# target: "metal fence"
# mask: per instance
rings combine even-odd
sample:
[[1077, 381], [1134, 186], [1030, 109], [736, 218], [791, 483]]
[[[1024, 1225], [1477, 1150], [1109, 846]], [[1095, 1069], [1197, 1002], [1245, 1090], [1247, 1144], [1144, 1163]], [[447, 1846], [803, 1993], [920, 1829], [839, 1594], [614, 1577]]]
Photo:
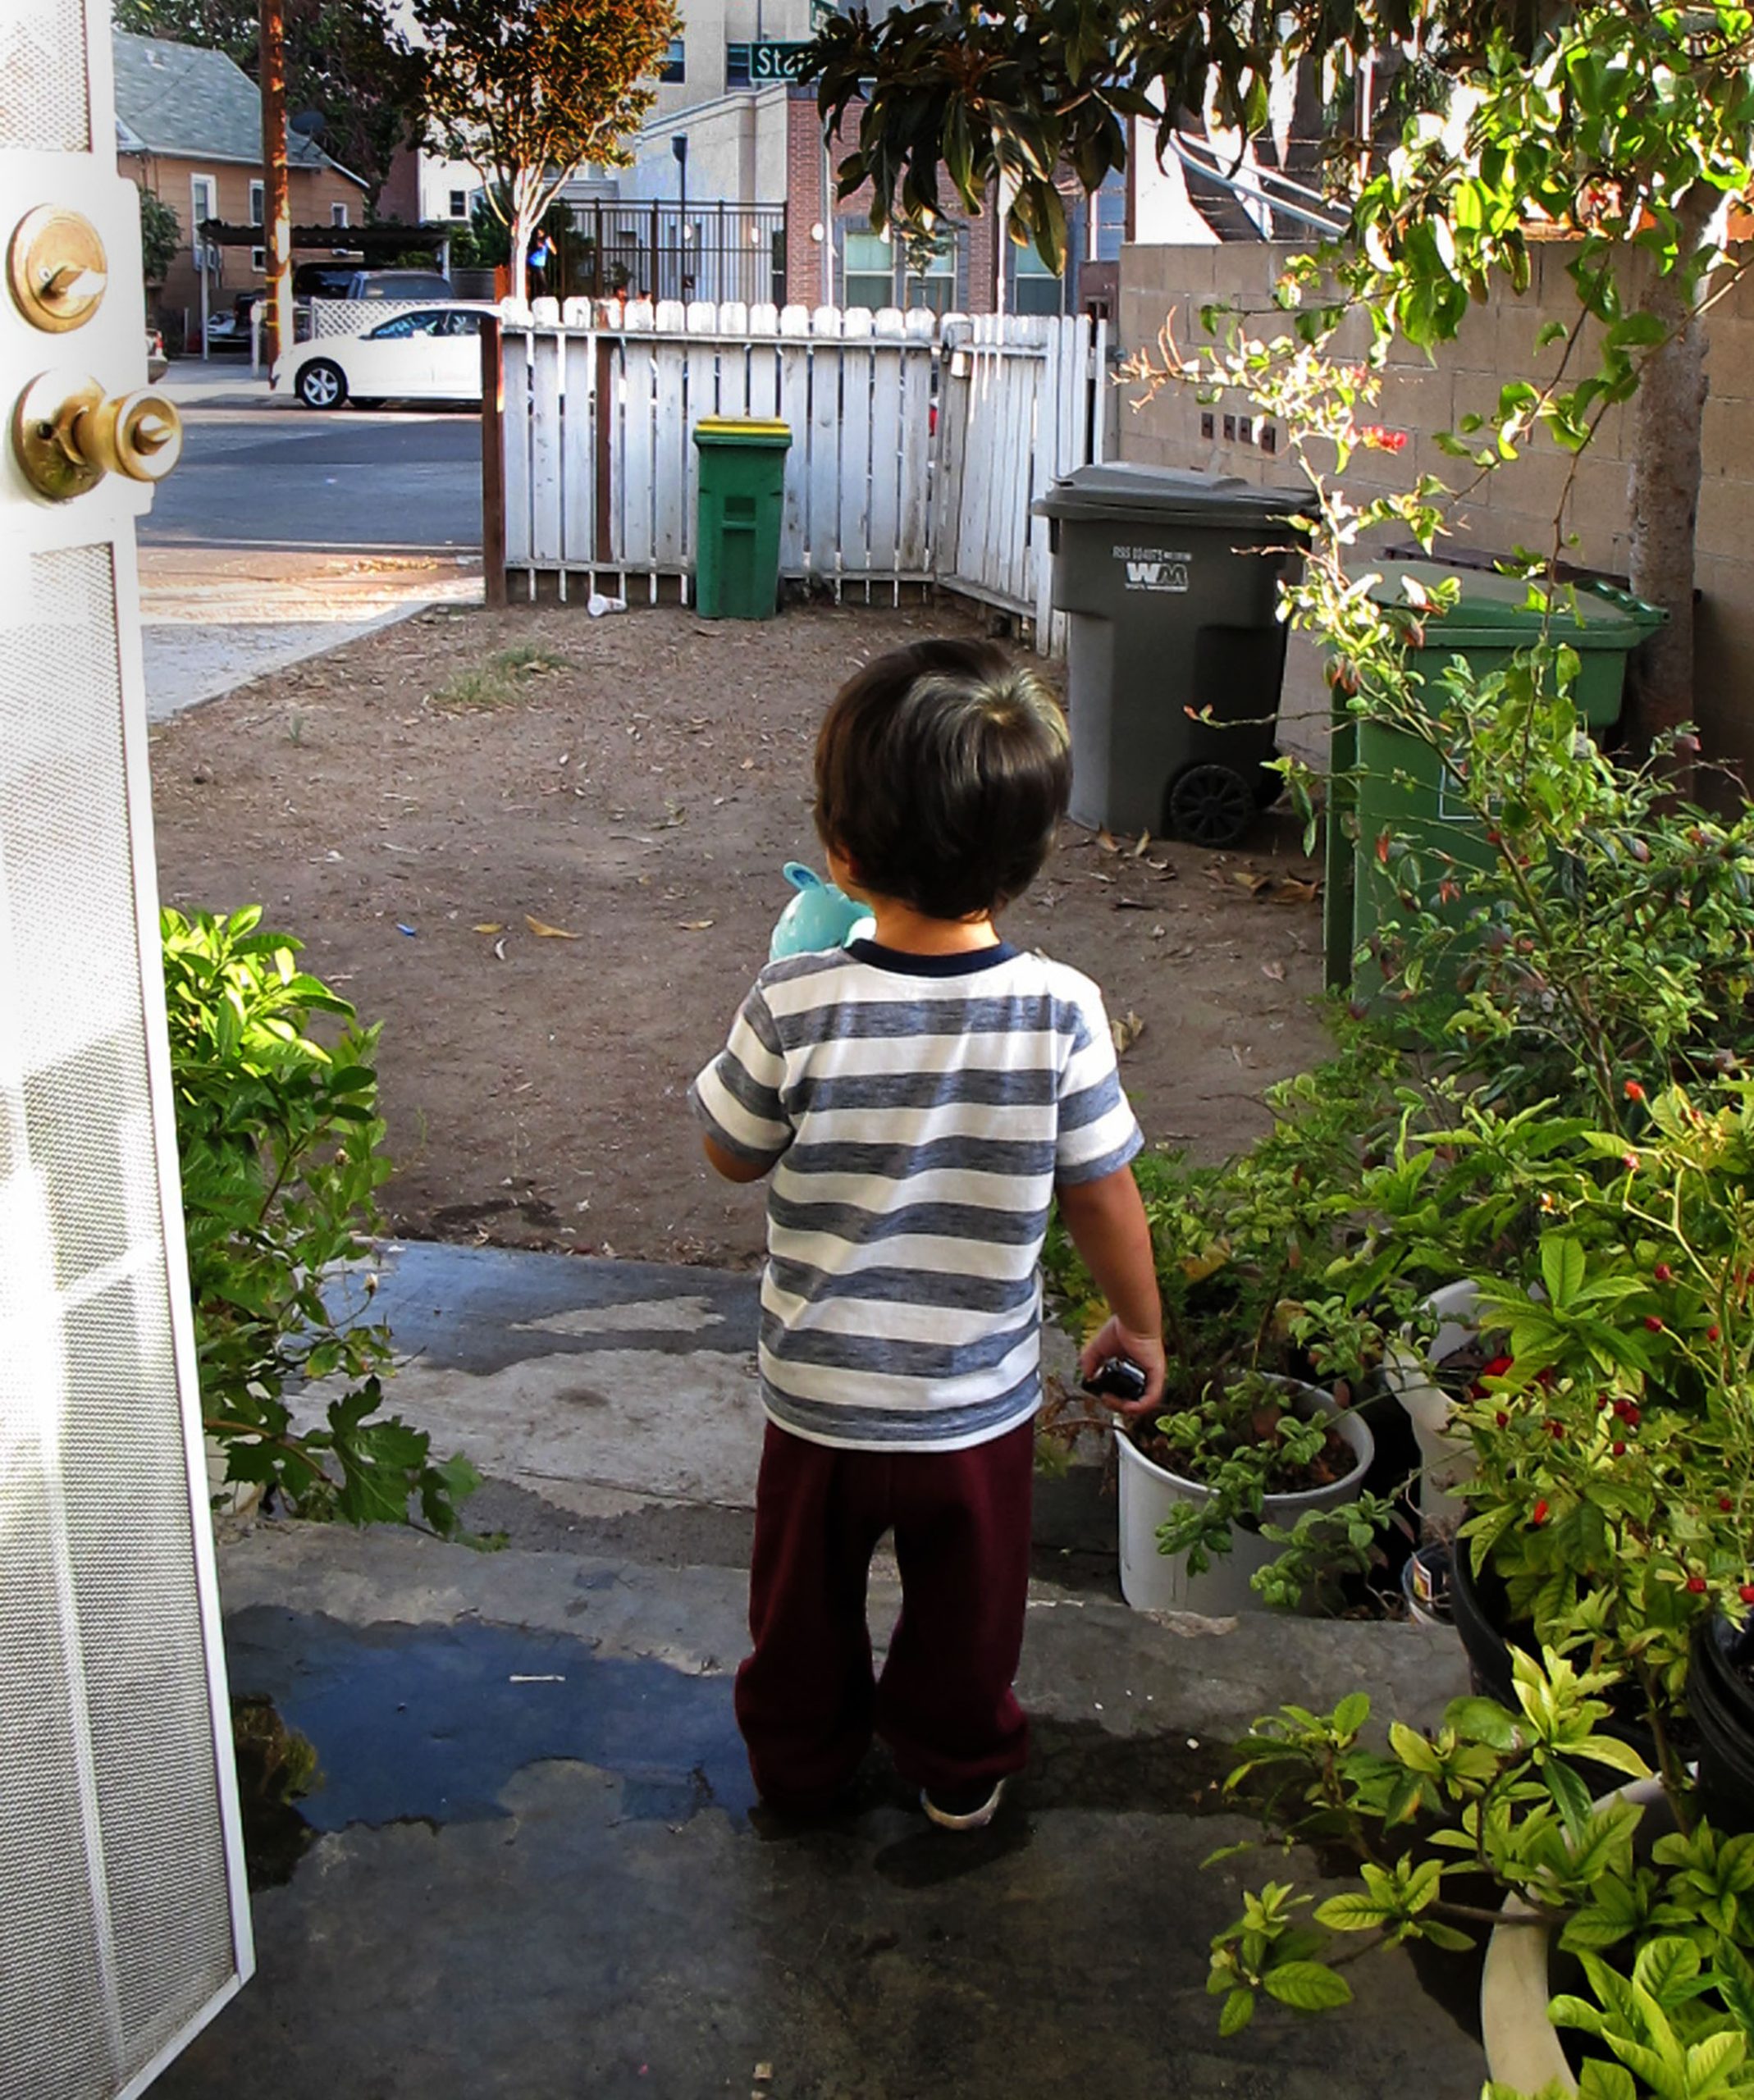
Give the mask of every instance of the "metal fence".
[[571, 204], [574, 236], [563, 260], [565, 283], [546, 289], [572, 296], [784, 305], [787, 294], [787, 205], [592, 200]]

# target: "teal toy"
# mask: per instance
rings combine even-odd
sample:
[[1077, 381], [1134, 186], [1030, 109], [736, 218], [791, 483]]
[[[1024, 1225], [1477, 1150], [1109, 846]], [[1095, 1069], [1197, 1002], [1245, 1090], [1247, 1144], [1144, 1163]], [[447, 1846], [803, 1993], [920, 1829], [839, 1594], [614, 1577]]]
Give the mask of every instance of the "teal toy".
[[782, 872], [797, 892], [788, 903], [774, 927], [770, 946], [770, 961], [849, 945], [855, 939], [872, 936], [875, 923], [866, 905], [848, 896], [835, 884], [824, 881], [804, 863], [786, 863]]

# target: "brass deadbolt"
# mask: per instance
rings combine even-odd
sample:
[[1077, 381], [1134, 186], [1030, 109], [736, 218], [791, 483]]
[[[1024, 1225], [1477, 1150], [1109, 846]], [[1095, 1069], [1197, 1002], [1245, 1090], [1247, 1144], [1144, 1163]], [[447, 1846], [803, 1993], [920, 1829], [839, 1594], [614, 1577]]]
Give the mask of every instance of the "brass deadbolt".
[[172, 400], [150, 388], [107, 398], [98, 381], [52, 372], [34, 381], [19, 400], [13, 418], [13, 446], [22, 471], [39, 493], [55, 501], [86, 493], [108, 472], [143, 482], [157, 482], [170, 472], [180, 456], [183, 438], [180, 413]]
[[9, 249], [9, 277], [15, 303], [30, 323], [48, 332], [64, 332], [80, 326], [98, 310], [107, 284], [107, 267], [104, 247], [95, 227], [78, 212], [47, 204], [29, 212], [15, 230]]

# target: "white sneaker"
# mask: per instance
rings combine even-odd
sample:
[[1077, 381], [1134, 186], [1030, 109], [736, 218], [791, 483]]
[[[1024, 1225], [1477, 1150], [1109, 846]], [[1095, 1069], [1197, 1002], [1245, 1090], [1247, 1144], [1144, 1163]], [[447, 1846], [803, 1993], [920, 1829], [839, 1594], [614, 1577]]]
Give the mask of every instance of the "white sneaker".
[[945, 1791], [935, 1797], [930, 1790], [921, 1789], [920, 1804], [929, 1820], [946, 1829], [964, 1831], [984, 1828], [992, 1822], [1005, 1792], [1007, 1779], [1001, 1776], [983, 1793], [981, 1782], [965, 1789]]

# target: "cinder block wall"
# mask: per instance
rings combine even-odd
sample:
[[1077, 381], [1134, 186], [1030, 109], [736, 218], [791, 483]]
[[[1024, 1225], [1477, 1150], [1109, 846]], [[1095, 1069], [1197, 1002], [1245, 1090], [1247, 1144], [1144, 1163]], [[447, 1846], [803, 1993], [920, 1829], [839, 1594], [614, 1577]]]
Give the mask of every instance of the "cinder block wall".
[[[1744, 278], [1711, 314], [1696, 577], [1698, 591], [1696, 711], [1710, 751], [1754, 776], [1754, 283]], [[1407, 485], [1425, 471], [1460, 487], [1472, 470], [1438, 450], [1432, 434], [1495, 407], [1500, 387], [1515, 378], [1542, 381], [1555, 369], [1563, 346], [1533, 349], [1543, 324], [1574, 320], [1578, 305], [1565, 268], [1570, 245], [1557, 241], [1538, 245], [1528, 294], [1501, 295], [1469, 312], [1456, 339], [1431, 359], [1402, 348], [1385, 380], [1377, 419], [1409, 436], [1400, 454], [1359, 453], [1347, 477], [1359, 489]], [[1628, 409], [1611, 408], [1565, 494], [1572, 460], [1543, 439], [1489, 477], [1458, 514], [1455, 548], [1496, 555], [1519, 544], [1548, 550], [1563, 495], [1564, 559], [1624, 576], [1628, 561]], [[1184, 350], [1204, 341], [1200, 308], [1214, 302], [1231, 303], [1258, 316], [1254, 332], [1272, 336], [1287, 324], [1268, 312], [1272, 285], [1294, 248], [1228, 243], [1204, 247], [1130, 246], [1122, 251], [1118, 329], [1123, 356], [1152, 350], [1167, 320]], [[1172, 384], [1146, 401], [1136, 385], [1126, 387], [1118, 418], [1121, 459], [1239, 474], [1259, 483], [1297, 485], [1300, 474], [1286, 456], [1283, 430], [1260, 433], [1245, 421], [1227, 441], [1222, 418], [1240, 404], [1202, 407], [1188, 388]], [[1313, 644], [1292, 637], [1282, 714], [1288, 743], [1318, 757], [1327, 704]], [[1570, 367], [1581, 372], [1593, 347], [1587, 331]], [[1211, 438], [1200, 427], [1205, 413], [1216, 416]]]

